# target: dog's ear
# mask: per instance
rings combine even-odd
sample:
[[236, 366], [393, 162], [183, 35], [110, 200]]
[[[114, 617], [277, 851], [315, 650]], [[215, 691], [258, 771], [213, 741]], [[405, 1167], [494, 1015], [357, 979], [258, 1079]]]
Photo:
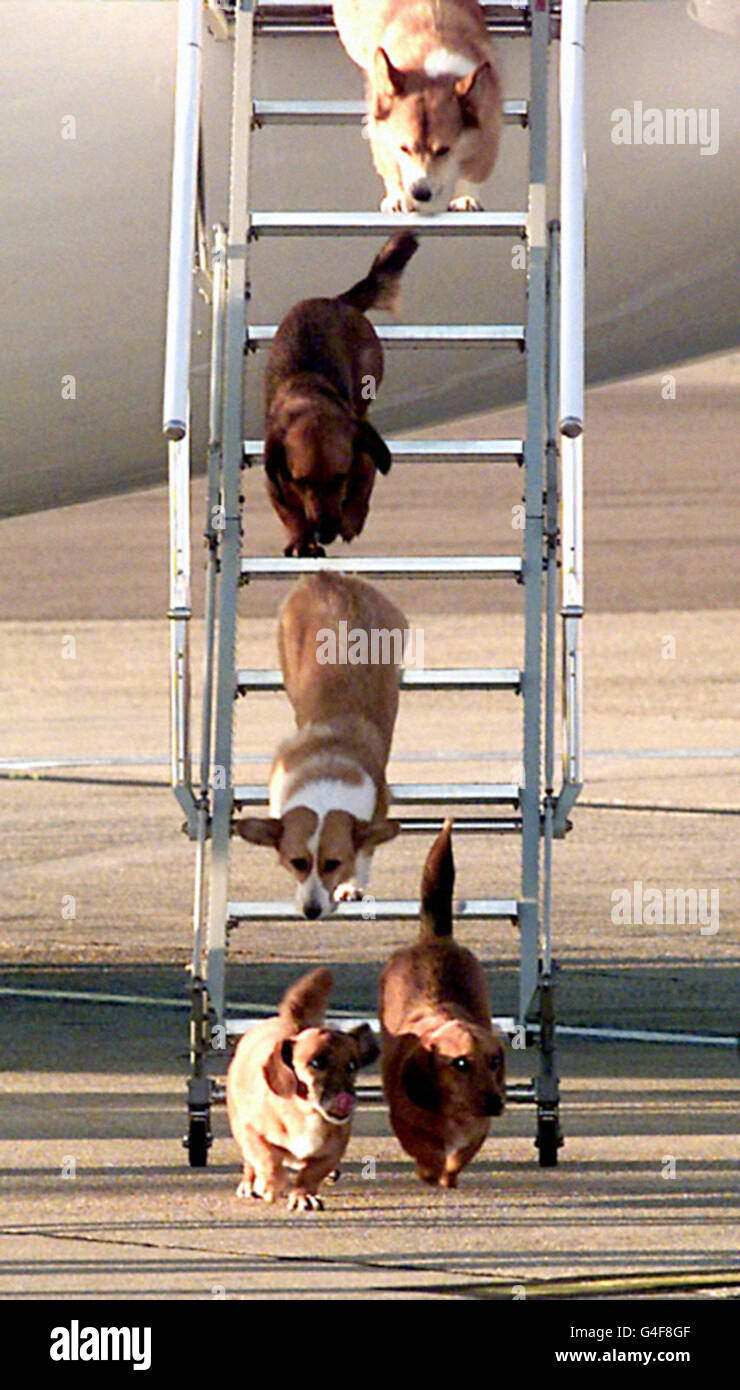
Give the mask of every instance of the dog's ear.
[[482, 84], [486, 75], [491, 76], [492, 70], [490, 62], [486, 60], [470, 73], [458, 79], [455, 84], [455, 93], [460, 103], [464, 125], [468, 127], [479, 127], [479, 122], [474, 103], [476, 96], [480, 94]]
[[283, 834], [283, 819], [271, 818], [243, 818], [236, 823], [236, 832], [243, 838], [253, 844], [269, 846], [277, 849]]
[[392, 457], [387, 445], [374, 427], [367, 421], [362, 420], [358, 426], [354, 442], [354, 449], [355, 455], [362, 453], [368, 454], [379, 471], [386, 476], [390, 472]]
[[286, 451], [282, 441], [277, 435], [269, 435], [265, 442], [264, 453], [264, 461], [267, 479], [279, 496], [282, 496], [282, 484], [285, 479], [287, 470]]
[[278, 1042], [269, 1057], [263, 1068], [263, 1075], [268, 1086], [272, 1092], [282, 1098], [288, 1099], [297, 1093], [298, 1088], [296, 1075], [293, 1066], [293, 1038], [288, 1038]]
[[379, 1055], [379, 1048], [374, 1034], [369, 1024], [364, 1023], [348, 1031], [348, 1035], [357, 1041], [359, 1056], [359, 1067], [366, 1067], [376, 1060]]
[[374, 84], [377, 94], [383, 97], [401, 96], [405, 94], [407, 83], [407, 75], [394, 67], [384, 49], [380, 46], [376, 51], [374, 57]]
[[491, 61], [486, 60], [468, 74], [458, 79], [455, 84], [455, 92], [460, 100], [465, 101], [473, 95], [475, 87], [485, 75], [492, 76]]
[[400, 1075], [401, 1084], [411, 1103], [426, 1111], [437, 1112], [440, 1107], [440, 1093], [435, 1066], [434, 1053], [424, 1048], [416, 1038], [402, 1067]]
[[400, 827], [398, 822], [389, 819], [375, 823], [355, 819], [353, 823], [353, 838], [356, 850], [372, 851], [379, 845], [393, 839], [399, 832]]

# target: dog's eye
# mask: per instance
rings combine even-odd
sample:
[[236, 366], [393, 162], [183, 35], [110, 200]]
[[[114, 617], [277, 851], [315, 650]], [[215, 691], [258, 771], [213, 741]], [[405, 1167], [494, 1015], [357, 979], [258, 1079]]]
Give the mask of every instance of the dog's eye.
[[353, 1073], [357, 1071], [358, 1067], [357, 1062], [352, 1059], [350, 1059], [347, 1064], [347, 1068], [349, 1072]]
[[450, 146], [440, 146], [432, 151], [432, 155], [435, 159], [443, 157], [450, 153]]
[[310, 866], [308, 860], [304, 857], [296, 857], [291, 859], [291, 864], [296, 871], [301, 873], [308, 872]]
[[334, 858], [329, 858], [324, 861], [323, 872], [331, 874], [339, 869], [341, 864], [341, 860]]
[[458, 1057], [453, 1060], [452, 1064], [455, 1069], [463, 1073], [470, 1071], [470, 1061], [465, 1057]]
[[500, 1071], [501, 1065], [501, 1059], [496, 1056], [491, 1058], [489, 1065], [490, 1070], [494, 1073]]
[[318, 1071], [326, 1069], [327, 1065], [327, 1058], [325, 1054], [320, 1054], [311, 1059], [309, 1066]]

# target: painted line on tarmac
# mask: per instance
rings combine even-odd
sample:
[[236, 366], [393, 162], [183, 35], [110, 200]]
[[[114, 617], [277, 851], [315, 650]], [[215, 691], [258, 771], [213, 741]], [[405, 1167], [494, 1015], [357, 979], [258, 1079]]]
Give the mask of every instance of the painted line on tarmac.
[[663, 1032], [648, 1030], [628, 1030], [566, 1026], [561, 1026], [556, 1023], [556, 1032], [564, 1036], [581, 1037], [607, 1041], [629, 1041], [643, 1043], [710, 1045], [736, 1048], [740, 1046], [740, 1037], [731, 1035], [723, 1035]]
[[[563, 1037], [582, 1038], [605, 1041], [712, 1046], [739, 1048], [740, 1040], [737, 1035], [722, 1035], [608, 1028], [597, 1028], [556, 1024], [556, 1033]], [[155, 996], [130, 995], [3, 986], [0, 990], [0, 997], [35, 998], [45, 1002], [59, 1001], [153, 1007], [184, 1010], [190, 1007], [189, 1000]], [[262, 1017], [272, 1017], [275, 1013], [275, 1006], [253, 1003], [238, 1003], [231, 1006], [233, 1018], [254, 1023]], [[366, 1015], [360, 1016], [354, 1012], [333, 1010], [328, 1020], [347, 1025], [366, 1021], [378, 1029], [380, 1020]], [[498, 1023], [508, 1025], [514, 1021], [508, 1018]], [[529, 1031], [538, 1032], [535, 1024]]]
[[[140, 756], [75, 756], [71, 755], [42, 758], [0, 759], [0, 771], [11, 772], [72, 768], [169, 767], [169, 758]], [[584, 757], [591, 759], [657, 760], [728, 760], [740, 758], [740, 749], [679, 748], [675, 749], [606, 749], [586, 750]], [[438, 750], [423, 750], [394, 753], [393, 762], [434, 762], [511, 761], [522, 758], [520, 750], [473, 750], [442, 752]], [[238, 754], [233, 761], [240, 764], [272, 764], [272, 754]]]
[[528, 1282], [524, 1279], [492, 1282], [472, 1281], [464, 1285], [457, 1284], [417, 1285], [415, 1291], [442, 1293], [460, 1297], [488, 1300], [503, 1299], [512, 1300], [512, 1290], [521, 1290], [520, 1297], [528, 1299], [561, 1299], [606, 1296], [612, 1298], [619, 1295], [708, 1289], [737, 1288], [740, 1284], [740, 1272], [734, 1270], [693, 1271], [638, 1275], [622, 1275]]

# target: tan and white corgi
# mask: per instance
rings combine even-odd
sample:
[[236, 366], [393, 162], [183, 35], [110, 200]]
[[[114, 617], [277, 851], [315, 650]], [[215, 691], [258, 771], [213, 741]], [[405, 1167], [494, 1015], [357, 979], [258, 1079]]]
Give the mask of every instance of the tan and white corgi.
[[386, 184], [386, 195], [381, 204], [381, 211], [429, 214], [445, 210], [480, 210], [479, 188], [492, 171], [497, 155], [502, 121], [502, 103], [499, 77], [482, 10], [476, 0], [333, 0], [334, 18], [341, 42], [351, 59], [365, 71], [367, 108], [366, 127], [376, 169]]
[[[340, 901], [361, 899], [367, 886], [373, 850], [396, 835], [399, 826], [387, 817], [389, 794], [385, 774], [398, 704], [399, 668], [403, 648], [395, 639], [378, 641], [376, 634], [405, 634], [405, 616], [374, 587], [347, 576], [321, 571], [300, 580], [280, 609], [279, 650], [285, 688], [295, 711], [297, 732], [281, 744], [273, 761], [269, 784], [269, 818], [244, 818], [237, 822], [236, 831], [251, 843], [274, 846], [282, 864], [297, 879], [296, 902], [300, 911], [311, 920], [329, 915]], [[348, 653], [339, 639], [348, 632], [354, 641]]]

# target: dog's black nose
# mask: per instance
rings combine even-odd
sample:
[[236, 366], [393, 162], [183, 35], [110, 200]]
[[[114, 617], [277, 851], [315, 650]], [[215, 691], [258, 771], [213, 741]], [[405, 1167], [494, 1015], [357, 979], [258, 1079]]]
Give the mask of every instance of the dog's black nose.
[[485, 1113], [489, 1116], [496, 1116], [500, 1115], [503, 1109], [503, 1103], [501, 1099], [497, 1094], [487, 1096], [485, 1104]]
[[411, 194], [415, 201], [425, 203], [429, 201], [432, 196], [432, 192], [428, 185], [423, 181], [419, 181], [411, 186]]
[[303, 912], [305, 917], [309, 919], [314, 920], [320, 917], [322, 909], [320, 904], [309, 903], [304, 906]]

